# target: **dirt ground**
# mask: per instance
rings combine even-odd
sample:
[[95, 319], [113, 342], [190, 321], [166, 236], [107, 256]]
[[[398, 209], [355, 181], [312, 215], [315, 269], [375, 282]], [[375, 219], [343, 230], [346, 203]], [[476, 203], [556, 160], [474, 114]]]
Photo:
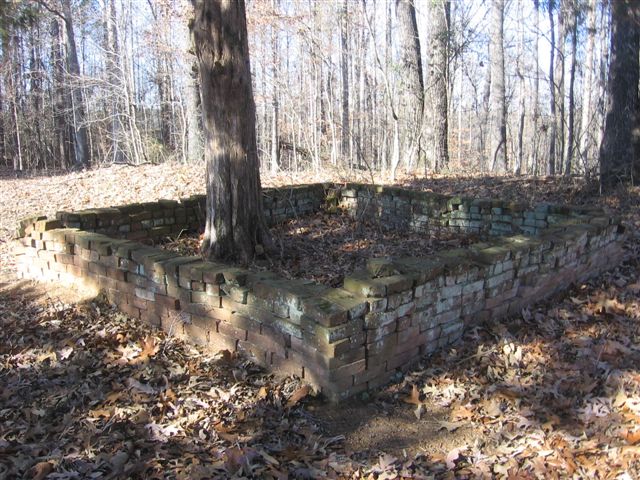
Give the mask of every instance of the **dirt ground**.
[[[477, 196], [571, 203], [595, 202], [624, 215], [631, 232], [627, 246], [628, 258], [623, 264], [557, 298], [525, 310], [520, 316], [484, 324], [466, 334], [461, 342], [424, 360], [387, 387], [336, 406], [318, 400], [293, 378], [277, 379], [240, 358], [209, 354], [124, 317], [89, 293], [12, 279], [11, 234], [19, 217], [67, 208], [82, 208], [185, 196], [202, 191], [203, 179], [194, 166], [117, 167], [53, 177], [15, 178], [0, 175], [0, 473], [0, 477], [75, 478], [97, 474], [113, 478], [209, 478], [214, 477], [309, 478], [635, 478], [640, 464], [640, 301], [640, 239], [638, 234], [638, 188], [602, 198], [576, 180], [439, 178], [422, 180], [406, 177], [401, 183], [416, 188]], [[263, 184], [285, 184], [294, 178], [264, 179]], [[328, 179], [306, 174], [300, 182]]]

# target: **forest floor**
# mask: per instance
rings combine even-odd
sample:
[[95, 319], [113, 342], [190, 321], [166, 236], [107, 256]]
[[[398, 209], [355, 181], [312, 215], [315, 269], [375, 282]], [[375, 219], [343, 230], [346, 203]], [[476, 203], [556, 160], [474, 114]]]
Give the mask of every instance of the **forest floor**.
[[[277, 379], [241, 358], [226, 354], [211, 355], [120, 314], [98, 298], [83, 297], [81, 292], [13, 279], [10, 240], [18, 219], [29, 215], [190, 195], [204, 191], [202, 167], [168, 165], [111, 168], [51, 177], [15, 178], [0, 175], [0, 478], [202, 478], [223, 477], [290, 478], [636, 478], [640, 477], [640, 226], [638, 187], [605, 198], [578, 180], [559, 179], [447, 177], [423, 180], [405, 177], [399, 184], [446, 193], [575, 204], [598, 204], [623, 215], [630, 231], [625, 262], [604, 274], [508, 319], [488, 322], [468, 331], [460, 342], [428, 358], [386, 388], [335, 407], [322, 402], [294, 378]], [[265, 185], [345, 178], [335, 171], [324, 178], [313, 176], [264, 179]]]
[[[255, 271], [270, 270], [285, 278], [298, 278], [312, 280], [335, 288], [342, 285], [345, 277], [354, 271], [365, 267], [367, 259], [386, 256], [407, 257], [424, 257], [441, 250], [460, 248], [479, 241], [480, 235], [470, 235], [434, 229], [429, 235], [386, 227], [374, 219], [366, 218], [354, 218], [344, 211], [332, 213], [322, 211], [309, 215], [299, 216], [273, 226], [270, 230], [275, 246], [275, 251], [264, 258], [254, 262], [248, 267]], [[157, 246], [188, 256], [199, 255], [201, 238], [197, 233], [172, 239]]]

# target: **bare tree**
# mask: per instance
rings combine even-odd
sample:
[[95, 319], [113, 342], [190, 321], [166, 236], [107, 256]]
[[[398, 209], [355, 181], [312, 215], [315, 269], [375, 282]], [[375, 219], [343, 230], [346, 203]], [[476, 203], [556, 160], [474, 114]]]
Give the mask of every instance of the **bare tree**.
[[344, 0], [341, 13], [340, 37], [341, 53], [341, 62], [342, 100], [342, 111], [341, 109], [342, 118], [341, 152], [343, 159], [347, 158], [350, 164], [350, 139], [349, 108], [350, 98], [349, 91], [349, 48], [348, 25], [349, 17], [348, 4], [348, 0]]
[[489, 103], [490, 115], [490, 150], [492, 166], [492, 171], [505, 172], [507, 167], [506, 122], [505, 81], [504, 48], [504, 0], [491, 0], [491, 7], [490, 61], [491, 65], [491, 86]]
[[63, 0], [62, 7], [62, 18], [66, 29], [67, 55], [67, 67], [71, 80], [71, 97], [72, 105], [70, 105], [73, 117], [73, 130], [74, 164], [75, 168], [82, 168], [90, 166], [91, 156], [88, 141], [84, 102], [80, 80], [80, 65], [78, 59], [75, 37], [71, 4], [71, 0]]
[[577, 7], [572, 0], [568, 8], [569, 19], [568, 20], [568, 28], [571, 39], [571, 62], [569, 72], [568, 113], [567, 132], [567, 142], [565, 150], [565, 158], [564, 175], [571, 175], [575, 149], [575, 93], [575, 83], [577, 55], [577, 26], [578, 22], [577, 13]]
[[400, 145], [405, 165], [410, 168], [415, 166], [418, 153], [420, 149], [420, 136], [424, 106], [424, 89], [420, 43], [417, 27], [415, 6], [412, 0], [396, 0], [396, 12], [399, 31], [400, 77], [398, 111], [400, 122], [399, 128], [401, 132], [402, 139]]
[[448, 106], [449, 60], [448, 56], [450, 0], [435, 0], [429, 2], [429, 19], [430, 27], [428, 41], [428, 61], [427, 96], [429, 100], [427, 129], [429, 133], [426, 144], [427, 158], [432, 161], [436, 171], [447, 168], [449, 163], [448, 138]]
[[556, 87], [554, 81], [554, 65], [555, 51], [556, 47], [555, 42], [554, 12], [555, 4], [554, 0], [549, 0], [548, 6], [548, 10], [550, 26], [550, 53], [549, 76], [550, 100], [550, 115], [551, 115], [549, 131], [549, 153], [546, 171], [547, 175], [555, 175], [556, 155], [556, 140], [557, 132], [556, 109]]
[[589, 167], [589, 158], [593, 155], [594, 141], [594, 117], [595, 113], [593, 95], [593, 89], [595, 81], [595, 54], [597, 0], [589, 0], [588, 8], [587, 31], [588, 40], [584, 68], [580, 133], [580, 142], [579, 151], [583, 169], [588, 175]]

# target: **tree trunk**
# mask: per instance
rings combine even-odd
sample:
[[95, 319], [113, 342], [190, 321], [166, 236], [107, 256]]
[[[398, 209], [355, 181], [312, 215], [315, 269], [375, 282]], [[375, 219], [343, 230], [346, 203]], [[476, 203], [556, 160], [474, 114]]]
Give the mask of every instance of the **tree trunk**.
[[570, 23], [569, 28], [571, 36], [571, 61], [569, 74], [568, 113], [567, 135], [566, 156], [564, 174], [568, 176], [571, 174], [573, 160], [575, 149], [575, 98], [574, 93], [577, 50], [577, 14], [575, 5], [571, 4], [569, 13], [570, 15]]
[[562, 172], [565, 149], [565, 79], [564, 71], [565, 69], [565, 45], [568, 32], [567, 23], [567, 0], [559, 0], [559, 4], [557, 20], [557, 34], [556, 39], [554, 83], [556, 91], [555, 95], [556, 107], [556, 114], [555, 118], [556, 128], [556, 151], [558, 161], [556, 167]]
[[51, 33], [52, 41], [51, 54], [53, 99], [52, 106], [55, 138], [54, 143], [54, 153], [57, 157], [60, 163], [61, 168], [69, 168], [72, 164], [72, 157], [70, 147], [70, 140], [69, 135], [72, 131], [66, 108], [71, 102], [65, 80], [64, 49], [64, 40], [59, 19], [56, 17], [51, 20]]
[[[427, 87], [427, 95], [430, 100], [429, 111], [429, 124], [427, 128], [429, 132], [427, 143], [427, 158], [432, 161], [436, 171], [447, 168], [449, 162], [448, 141], [448, 94], [447, 90], [448, 80], [448, 45], [449, 39], [448, 10], [450, 6], [449, 0], [434, 0], [429, 2], [429, 20], [430, 28], [428, 40], [429, 52]], [[457, 145], [460, 152], [461, 145]]]
[[506, 114], [505, 91], [504, 46], [504, 37], [503, 33], [504, 21], [504, 0], [491, 0], [491, 34], [490, 39], [491, 85], [489, 105], [490, 111], [490, 160], [492, 164], [492, 171], [505, 172], [507, 167], [506, 140]]
[[531, 139], [532, 137], [532, 155], [531, 168], [535, 176], [539, 173], [539, 140], [540, 136], [539, 129], [540, 110], [539, 101], [539, 86], [540, 82], [539, 67], [539, 53], [540, 19], [540, 7], [539, 0], [534, 0], [535, 18], [535, 40], [534, 42], [535, 56], [534, 89], [533, 98], [533, 122]]
[[[279, 127], [278, 72], [278, 62], [279, 58], [278, 53], [278, 33], [275, 25], [271, 25], [272, 66], [272, 107], [271, 130], [271, 153], [270, 170], [273, 175], [278, 172], [280, 162], [279, 133]], [[277, 16], [277, 9], [278, 5], [277, 0], [272, 0], [273, 16]]]
[[514, 171], [514, 175], [520, 175], [522, 171], [523, 160], [524, 156], [524, 138], [525, 116], [525, 81], [523, 69], [524, 43], [524, 23], [522, 7], [522, 0], [518, 0], [518, 49], [516, 66], [518, 81], [518, 96], [519, 100], [518, 107], [518, 126], [517, 149]]
[[252, 89], [244, 0], [222, 0], [215, 2], [204, 0], [193, 0], [195, 8], [195, 18], [192, 26], [200, 71], [203, 105], [207, 193], [207, 219], [202, 251], [205, 256], [211, 258], [234, 259], [246, 264], [252, 260], [260, 244], [270, 245], [269, 234], [264, 217], [257, 152], [255, 122], [255, 107]]
[[549, 76], [550, 100], [550, 110], [549, 145], [549, 156], [547, 166], [547, 175], [555, 175], [556, 145], [556, 138], [557, 134], [556, 127], [556, 89], [554, 81], [554, 72], [555, 38], [554, 15], [553, 11], [555, 7], [554, 0], [549, 0], [548, 8], [550, 27], [550, 53]]
[[108, 0], [109, 5], [105, 7], [105, 43], [107, 79], [109, 94], [107, 101], [109, 105], [111, 145], [113, 161], [117, 163], [124, 161], [124, 146], [122, 145], [125, 134], [122, 132], [123, 98], [121, 59], [118, 36], [117, 23], [117, 17], [115, 0]]
[[398, 110], [397, 111], [401, 138], [398, 142], [403, 153], [402, 157], [408, 167], [413, 167], [419, 150], [420, 132], [423, 120], [424, 98], [424, 88], [420, 47], [415, 11], [414, 0], [396, 0], [396, 14], [400, 31], [398, 48], [400, 53], [400, 78]]
[[611, 56], [607, 86], [607, 103], [604, 135], [600, 150], [600, 181], [602, 190], [611, 190], [621, 182], [633, 182], [639, 170], [634, 157], [634, 144], [638, 133], [636, 129], [638, 96], [640, 36], [637, 23], [640, 19], [640, 5], [635, 0], [620, 0], [612, 2]]
[[348, 0], [344, 0], [341, 15], [341, 28], [340, 32], [341, 48], [341, 69], [342, 91], [342, 120], [341, 153], [343, 161], [348, 159], [348, 164], [351, 164], [349, 144], [350, 145], [349, 105], [349, 50], [347, 25], [348, 19]]
[[[485, 80], [483, 87], [482, 102], [482, 110], [478, 127], [479, 135], [478, 147], [479, 147], [480, 170], [484, 173], [488, 165], [487, 143], [489, 131], [488, 131], [489, 109], [489, 103], [491, 92], [491, 71], [490, 58], [487, 66]], [[489, 48], [489, 58], [491, 53]]]
[[189, 69], [187, 73], [187, 80], [185, 100], [186, 105], [187, 139], [187, 161], [191, 162], [195, 162], [201, 159], [203, 150], [200, 105], [200, 88], [198, 79], [197, 62], [188, 61]]
[[595, 46], [597, 0], [590, 0], [587, 24], [587, 29], [588, 39], [586, 57], [585, 61], [583, 86], [579, 152], [585, 173], [588, 175], [589, 171], [589, 160], [593, 154], [594, 140], [594, 127], [593, 123], [595, 111], [594, 112], [593, 98]]
[[90, 152], [88, 142], [84, 103], [80, 81], [80, 70], [77, 52], [72, 16], [71, 0], [64, 0], [63, 6], [67, 45], [67, 67], [68, 71], [71, 76], [71, 95], [72, 105], [69, 106], [73, 114], [73, 142], [75, 157], [74, 168], [87, 168], [90, 164]]

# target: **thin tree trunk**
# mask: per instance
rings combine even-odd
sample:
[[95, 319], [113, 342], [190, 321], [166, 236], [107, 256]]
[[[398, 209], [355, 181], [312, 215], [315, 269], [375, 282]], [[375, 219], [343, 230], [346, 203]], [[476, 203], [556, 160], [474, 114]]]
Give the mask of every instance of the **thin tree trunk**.
[[555, 40], [554, 14], [553, 12], [555, 3], [554, 0], [549, 0], [548, 8], [550, 27], [550, 41], [551, 45], [550, 50], [549, 80], [550, 94], [550, 117], [551, 115], [549, 133], [549, 156], [547, 166], [547, 175], [555, 175], [556, 153], [556, 138], [557, 134], [556, 129], [556, 89], [554, 81], [554, 68]]
[[580, 145], [579, 150], [581, 159], [585, 174], [589, 173], [589, 158], [593, 155], [594, 141], [594, 130], [593, 125], [594, 115], [593, 96], [595, 49], [596, 21], [597, 0], [590, 0], [587, 24], [587, 31], [588, 39], [586, 57], [584, 67], [581, 122], [580, 131]]
[[72, 104], [70, 107], [73, 114], [74, 146], [75, 157], [74, 166], [77, 168], [85, 168], [89, 166], [91, 160], [88, 142], [84, 101], [80, 84], [80, 68], [78, 60], [72, 16], [71, 0], [63, 0], [64, 21], [66, 30], [67, 50], [67, 67], [68, 71], [71, 76], [71, 96]]
[[[408, 168], [413, 168], [416, 163], [416, 154], [420, 149], [419, 145], [424, 109], [424, 88], [420, 44], [417, 27], [415, 6], [412, 0], [396, 0], [396, 14], [400, 31], [399, 35], [400, 75], [399, 98], [397, 114], [400, 122], [398, 126], [402, 140], [399, 139], [399, 145], [402, 150], [403, 159]], [[397, 169], [397, 164], [393, 170]]]
[[507, 167], [506, 138], [506, 113], [505, 90], [504, 47], [504, 37], [503, 33], [504, 21], [504, 0], [491, 0], [491, 34], [490, 39], [491, 83], [490, 98], [489, 102], [490, 110], [490, 151], [493, 171], [505, 172]]
[[566, 159], [565, 163], [564, 174], [568, 176], [571, 174], [575, 148], [575, 101], [574, 94], [575, 78], [577, 55], [577, 13], [574, 5], [571, 5], [570, 18], [571, 50], [571, 62], [569, 76], [569, 87], [568, 98], [569, 106], [567, 132]]
[[[487, 153], [487, 147], [489, 132], [488, 124], [489, 118], [489, 105], [492, 79], [491, 74], [491, 62], [489, 59], [489, 63], [487, 66], [486, 76], [483, 88], [481, 117], [479, 123], [479, 140], [478, 144], [479, 148], [480, 169], [484, 174], [489, 164], [489, 157]], [[489, 58], [491, 54], [491, 52], [489, 48]]]
[[518, 53], [517, 60], [518, 94], [519, 99], [518, 110], [518, 126], [517, 149], [516, 160], [514, 169], [515, 176], [521, 174], [524, 155], [524, 138], [525, 116], [525, 81], [522, 63], [524, 54], [524, 33], [523, 29], [524, 25], [522, 6], [522, 0], [518, 0]]
[[568, 33], [567, 23], [567, 6], [568, 0], [559, 0], [557, 23], [557, 35], [555, 41], [556, 46], [555, 55], [555, 67], [554, 78], [556, 91], [555, 95], [556, 105], [556, 113], [555, 117], [556, 127], [556, 143], [557, 162], [556, 166], [562, 174], [564, 156], [566, 147], [565, 142], [565, 133], [566, 129], [565, 114], [565, 77], [564, 73], [565, 67], [565, 45]]
[[190, 67], [187, 73], [187, 80], [185, 100], [186, 106], [187, 140], [187, 161], [191, 162], [195, 162], [201, 159], [203, 151], [200, 106], [200, 97], [197, 67], [197, 62], [189, 62]]
[[[279, 55], [278, 38], [278, 33], [275, 25], [271, 25], [271, 31], [272, 69], [272, 94], [271, 137], [271, 147], [270, 170], [272, 174], [276, 174], [279, 168], [280, 162], [279, 133], [279, 115], [278, 68]], [[277, 17], [278, 0], [272, 0], [273, 15]]]
[[349, 53], [348, 20], [349, 13], [348, 10], [348, 0], [344, 0], [341, 15], [341, 27], [340, 31], [341, 49], [341, 69], [342, 91], [342, 115], [341, 154], [344, 161], [345, 159], [350, 166], [352, 160], [348, 157], [349, 152], [350, 137], [349, 118]]
[[429, 111], [429, 119], [427, 127], [429, 133], [427, 141], [427, 157], [432, 161], [436, 171], [447, 168], [449, 163], [448, 140], [448, 66], [449, 62], [448, 55], [449, 29], [448, 20], [450, 4], [449, 0], [433, 0], [428, 3], [429, 7], [430, 33], [427, 41], [429, 50], [427, 95], [430, 100]]
[[539, 83], [540, 78], [539, 55], [540, 18], [540, 7], [539, 0], [534, 0], [535, 20], [535, 38], [534, 42], [535, 54], [534, 91], [533, 105], [532, 148], [532, 155], [531, 168], [536, 176], [539, 172], [539, 121], [540, 117], [539, 96]]

